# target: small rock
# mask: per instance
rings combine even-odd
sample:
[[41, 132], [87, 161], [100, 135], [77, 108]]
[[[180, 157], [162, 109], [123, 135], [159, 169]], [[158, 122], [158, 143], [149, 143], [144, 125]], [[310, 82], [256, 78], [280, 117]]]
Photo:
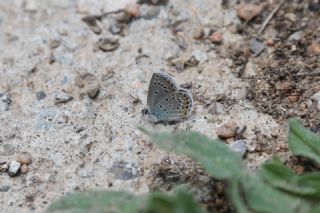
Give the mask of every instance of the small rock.
[[11, 162], [9, 168], [8, 175], [11, 177], [13, 177], [17, 175], [19, 171], [21, 164], [18, 162], [14, 160], [12, 161]]
[[16, 155], [16, 161], [22, 164], [30, 164], [32, 161], [31, 155], [29, 153], [25, 152], [22, 152]]
[[196, 28], [194, 31], [193, 36], [194, 39], [199, 39], [199, 40], [204, 38], [204, 33], [203, 28], [199, 27], [200, 28]]
[[267, 39], [265, 42], [267, 46], [273, 46], [274, 45], [274, 41], [271, 39]]
[[223, 40], [223, 38], [220, 32], [215, 32], [207, 38], [209, 39], [209, 40], [214, 43], [221, 43]]
[[317, 100], [319, 111], [320, 109], [320, 92], [316, 93], [312, 96], [312, 100], [313, 98], [316, 102]]
[[237, 126], [235, 122], [229, 122], [224, 124], [218, 128], [217, 128], [216, 132], [219, 138], [224, 139], [226, 139], [234, 137], [237, 133]]
[[68, 95], [64, 93], [61, 93], [56, 95], [54, 100], [54, 104], [59, 104], [66, 103], [72, 100], [73, 98], [73, 97]]
[[257, 72], [257, 65], [250, 61], [248, 62], [247, 63], [244, 70], [244, 74], [243, 76], [247, 78], [253, 77], [256, 76]]
[[249, 21], [251, 20], [260, 14], [262, 10], [262, 7], [260, 6], [255, 5], [251, 4], [241, 4], [237, 9], [237, 13], [238, 17], [245, 20], [245, 21]]
[[5, 164], [1, 165], [0, 170], [0, 172], [6, 172], [7, 171], [9, 167], [7, 163], [3, 163]]
[[145, 4], [158, 5], [162, 5], [166, 4], [169, 0], [139, 0], [138, 2], [141, 4]]
[[303, 32], [302, 31], [298, 31], [294, 33], [289, 36], [287, 40], [290, 41], [296, 41], [300, 40], [301, 37]]
[[119, 34], [124, 35], [124, 29], [126, 28], [126, 24], [121, 23], [117, 22], [116, 21], [112, 19], [111, 21], [110, 19], [110, 25], [109, 29], [112, 34]]
[[97, 42], [97, 46], [103, 51], [113, 51], [119, 47], [119, 44], [118, 39], [108, 38], [100, 38]]
[[0, 93], [0, 96], [1, 100], [4, 104], [4, 110], [7, 111], [8, 111], [12, 102], [12, 100], [8, 95]]
[[48, 58], [49, 64], [53, 64], [56, 60], [55, 55], [51, 52], [49, 56], [49, 60]]
[[293, 13], [288, 13], [284, 15], [284, 18], [290, 21], [291, 22], [296, 22], [297, 20], [297, 16]]
[[37, 99], [40, 100], [41, 100], [46, 97], [46, 95], [44, 91], [38, 91], [36, 94]]
[[10, 191], [8, 190], [12, 187], [8, 185], [5, 185], [0, 187], [0, 192], [5, 192]]
[[229, 144], [230, 149], [234, 151], [234, 152], [239, 154], [242, 158], [243, 156], [246, 152], [247, 151], [247, 147], [245, 141], [243, 140], [238, 140], [236, 141], [235, 141]]
[[139, 9], [139, 5], [135, 3], [129, 2], [131, 3], [129, 3], [125, 6], [124, 10], [133, 17], [139, 17], [140, 13]]
[[320, 55], [320, 43], [314, 42], [312, 42], [312, 43], [309, 47], [308, 49], [309, 53], [316, 55]]
[[26, 174], [29, 170], [28, 166], [25, 164], [21, 166], [20, 170], [21, 174]]
[[159, 6], [145, 5], [141, 5], [140, 8], [140, 17], [144, 19], [149, 20], [154, 18], [158, 16], [160, 12], [160, 8]]
[[100, 34], [102, 31], [101, 27], [98, 25], [97, 18], [96, 16], [87, 16], [83, 18], [82, 17], [82, 21], [84, 21], [86, 23], [90, 30], [96, 34]]
[[256, 39], [251, 39], [250, 42], [250, 50], [256, 55], [254, 56], [258, 56], [265, 48], [265, 45], [261, 42]]
[[61, 40], [59, 39], [51, 39], [51, 41], [50, 39], [48, 43], [50, 48], [53, 49], [54, 49], [60, 46], [61, 42]]
[[93, 99], [96, 97], [99, 92], [99, 85], [97, 84], [91, 84], [93, 85], [88, 85], [87, 92], [88, 96]]
[[112, 173], [113, 173], [115, 179], [124, 180], [124, 181], [134, 179], [138, 177], [139, 173], [138, 169], [135, 164], [127, 162], [121, 161], [115, 161], [117, 162], [113, 162], [113, 164], [111, 168], [108, 170]]

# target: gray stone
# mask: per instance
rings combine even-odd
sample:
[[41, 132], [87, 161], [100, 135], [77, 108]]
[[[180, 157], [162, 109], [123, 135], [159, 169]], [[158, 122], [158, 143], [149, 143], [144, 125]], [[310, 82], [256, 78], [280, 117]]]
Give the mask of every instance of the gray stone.
[[317, 101], [319, 110], [320, 110], [320, 92], [316, 93], [311, 97], [316, 101]]
[[301, 37], [303, 32], [302, 31], [298, 31], [294, 33], [289, 36], [287, 40], [290, 41], [296, 41], [300, 40]]
[[3, 185], [5, 186], [1, 186], [0, 189], [1, 192], [5, 192], [10, 191], [8, 190], [12, 187], [8, 185]]
[[121, 180], [129, 180], [134, 179], [138, 177], [138, 172], [137, 168], [135, 164], [123, 161], [115, 161], [112, 166], [109, 170], [112, 174], [113, 173], [115, 178]]
[[8, 175], [12, 177], [16, 176], [18, 174], [21, 164], [18, 162], [14, 160], [12, 161], [11, 162], [9, 168]]
[[73, 98], [73, 97], [68, 95], [64, 93], [60, 93], [56, 95], [54, 101], [55, 104], [59, 104], [66, 103], [72, 100]]
[[38, 100], [41, 100], [46, 97], [46, 95], [44, 91], [40, 91], [36, 93], [36, 96]]
[[97, 42], [97, 46], [103, 51], [113, 51], [117, 49], [120, 45], [118, 41], [118, 39], [110, 38], [100, 38]]
[[250, 47], [251, 51], [256, 55], [254, 56], [258, 56], [265, 48], [265, 45], [261, 42], [256, 39], [251, 39], [250, 42]]
[[93, 99], [98, 95], [99, 91], [99, 85], [97, 84], [91, 84], [93, 85], [89, 85], [87, 89], [87, 93], [89, 97]]
[[151, 5], [141, 5], [140, 8], [140, 16], [144, 19], [145, 19], [149, 20], [154, 18], [158, 16], [160, 12], [160, 7]]
[[239, 154], [242, 158], [243, 157], [247, 150], [246, 142], [243, 140], [239, 140], [235, 141], [229, 144], [230, 149], [234, 151], [234, 152]]

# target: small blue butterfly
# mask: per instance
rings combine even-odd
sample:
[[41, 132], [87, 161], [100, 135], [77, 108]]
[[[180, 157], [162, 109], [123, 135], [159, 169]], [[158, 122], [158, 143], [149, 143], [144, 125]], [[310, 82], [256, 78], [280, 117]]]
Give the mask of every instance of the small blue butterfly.
[[147, 101], [147, 105], [148, 109], [143, 112], [144, 114], [148, 114], [149, 120], [153, 122], [176, 122], [187, 118], [190, 114], [192, 110], [193, 103], [192, 96], [190, 92], [178, 86], [175, 81], [172, 77], [166, 74], [162, 73], [154, 73], [151, 79], [149, 86]]

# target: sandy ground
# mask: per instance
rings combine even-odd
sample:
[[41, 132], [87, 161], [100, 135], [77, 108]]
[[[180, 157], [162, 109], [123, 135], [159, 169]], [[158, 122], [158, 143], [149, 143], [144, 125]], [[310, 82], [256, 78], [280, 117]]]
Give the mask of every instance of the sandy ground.
[[[230, 26], [240, 23], [235, 11], [235, 4], [223, 9], [220, 1], [189, 1], [179, 0], [158, 6], [142, 5], [143, 10], [149, 12], [149, 17], [135, 19], [127, 24], [122, 35], [111, 35], [107, 18], [102, 18], [98, 24], [103, 31], [99, 34], [94, 33], [82, 19], [88, 15], [96, 15], [124, 7], [120, 0], [115, 6], [108, 1], [93, 0], [89, 1], [53, 0], [40, 1], [2, 0], [0, 4], [0, 91], [3, 100], [0, 105], [0, 163], [9, 162], [15, 159], [16, 154], [24, 151], [31, 154], [32, 160], [27, 173], [12, 177], [4, 172], [0, 173], [0, 187], [9, 186], [9, 190], [0, 191], [0, 205], [3, 212], [43, 212], [51, 202], [71, 192], [95, 189], [123, 190], [135, 193], [145, 193], [156, 187], [153, 182], [157, 165], [169, 159], [172, 164], [179, 164], [182, 169], [193, 169], [185, 158], [166, 153], [151, 145], [149, 139], [138, 130], [138, 126], [159, 130], [195, 130], [213, 138], [217, 137], [216, 128], [222, 124], [231, 121], [236, 122], [238, 127], [248, 126], [245, 135], [248, 151], [245, 158], [249, 168], [254, 168], [276, 153], [276, 147], [286, 141], [286, 122], [279, 122], [269, 115], [259, 112], [246, 96], [249, 82], [235, 75], [233, 63], [227, 53], [228, 48], [235, 42], [243, 42], [244, 37], [231, 31]], [[142, 119], [141, 110], [145, 107], [149, 81], [153, 72], [164, 71], [175, 77], [179, 84], [188, 84], [194, 99], [194, 110], [190, 119], [174, 125], [154, 124]], [[223, 37], [223, 44], [214, 44], [208, 41], [194, 40], [193, 35], [199, 26], [207, 26], [220, 32]], [[112, 51], [103, 51], [97, 47], [97, 40], [111, 36], [118, 39], [119, 47]], [[172, 65], [172, 59], [177, 63], [183, 62], [196, 58], [197, 64], [178, 69]], [[250, 59], [245, 71], [249, 75], [255, 76], [254, 58]], [[182, 34], [175, 35], [172, 29], [173, 23], [181, 21]], [[254, 152], [262, 144], [272, 147], [269, 152]], [[99, 88], [99, 92], [96, 98], [88, 97], [87, 92]], [[57, 103], [57, 98], [63, 98], [73, 97], [65, 103]], [[47, 95], [42, 99], [37, 97], [41, 90]], [[8, 98], [13, 102], [7, 103]], [[276, 136], [278, 140], [271, 140]]]

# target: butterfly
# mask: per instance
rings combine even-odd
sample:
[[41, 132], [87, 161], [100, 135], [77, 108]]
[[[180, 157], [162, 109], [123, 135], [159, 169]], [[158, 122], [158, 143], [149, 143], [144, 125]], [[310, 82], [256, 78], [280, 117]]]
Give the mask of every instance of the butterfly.
[[170, 76], [164, 73], [154, 73], [150, 81], [147, 100], [147, 105], [148, 109], [143, 110], [143, 113], [148, 115], [148, 120], [156, 123], [159, 122], [177, 122], [187, 118], [190, 114], [192, 110], [193, 102], [192, 96], [189, 91], [179, 87], [176, 83], [174, 79]]

